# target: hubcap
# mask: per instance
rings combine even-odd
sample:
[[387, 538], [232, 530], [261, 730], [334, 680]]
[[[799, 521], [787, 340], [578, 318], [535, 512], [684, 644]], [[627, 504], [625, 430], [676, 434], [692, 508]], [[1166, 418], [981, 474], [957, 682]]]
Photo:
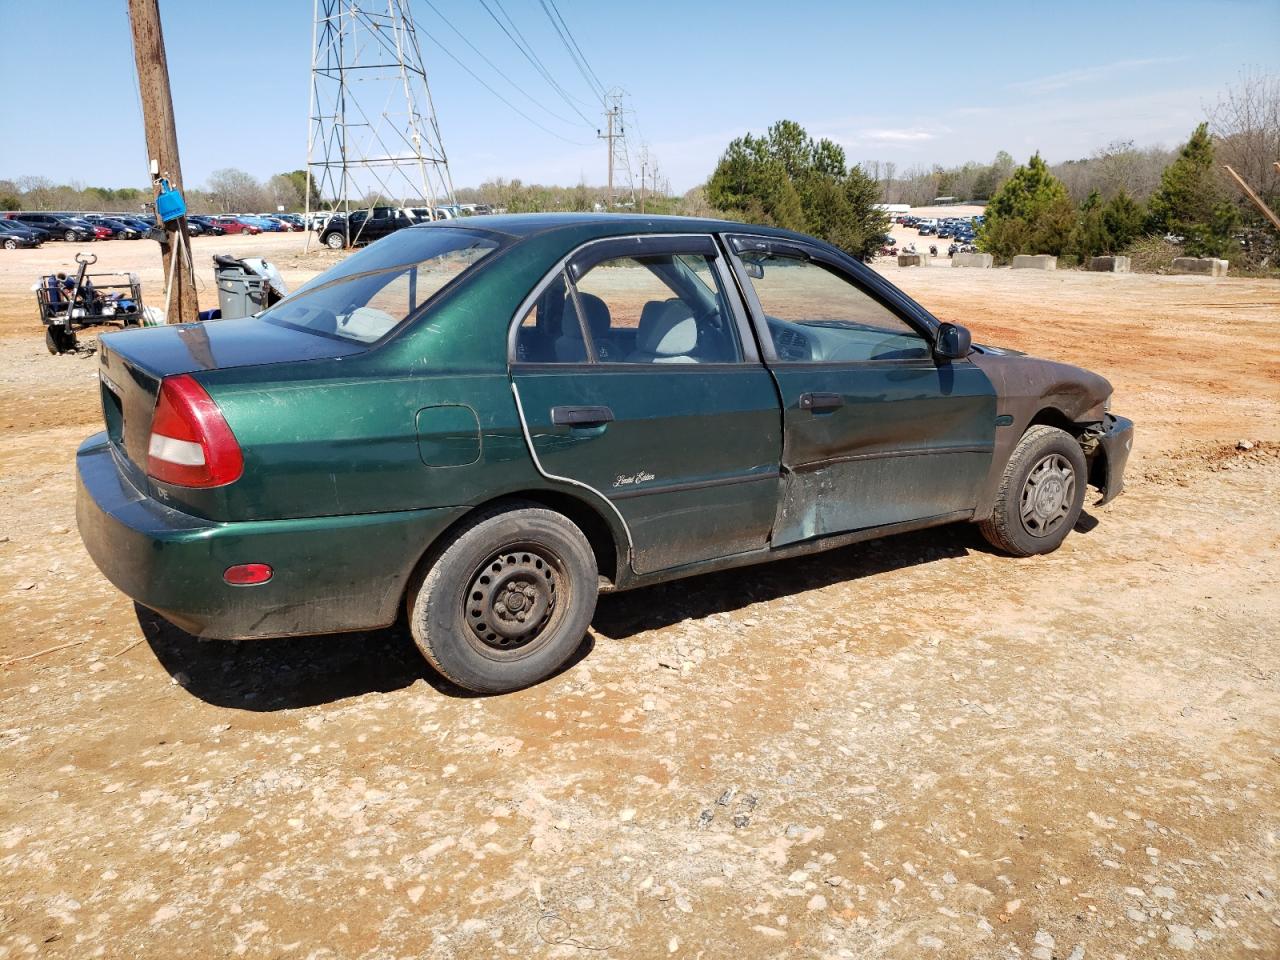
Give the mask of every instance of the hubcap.
[[557, 608], [557, 593], [562, 591], [562, 576], [559, 561], [543, 548], [527, 544], [505, 548], [491, 556], [474, 574], [465, 599], [465, 618], [475, 639], [487, 647], [500, 652], [526, 651], [530, 646], [546, 635]]
[[1059, 529], [1073, 508], [1076, 483], [1075, 471], [1069, 461], [1060, 454], [1054, 453], [1040, 460], [1031, 471], [1024, 485], [1020, 502], [1020, 514], [1023, 528], [1034, 537], [1047, 537]]

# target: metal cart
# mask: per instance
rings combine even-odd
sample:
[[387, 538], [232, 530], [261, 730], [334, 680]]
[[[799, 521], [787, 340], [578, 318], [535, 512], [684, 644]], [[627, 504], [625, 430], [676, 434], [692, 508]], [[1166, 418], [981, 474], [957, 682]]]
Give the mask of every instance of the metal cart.
[[100, 325], [139, 326], [144, 318], [139, 278], [133, 273], [113, 273], [87, 274], [87, 268], [97, 262], [97, 256], [77, 253], [75, 258], [78, 269], [73, 277], [63, 274], [42, 276], [36, 287], [37, 302], [42, 322], [46, 329], [46, 344], [51, 354], [61, 354], [75, 350], [77, 346], [77, 330]]

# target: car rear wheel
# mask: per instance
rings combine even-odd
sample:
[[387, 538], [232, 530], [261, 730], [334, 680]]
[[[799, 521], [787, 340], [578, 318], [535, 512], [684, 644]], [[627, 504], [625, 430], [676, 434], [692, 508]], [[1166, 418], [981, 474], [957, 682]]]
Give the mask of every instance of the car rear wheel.
[[345, 241], [343, 235], [335, 232], [326, 236], [324, 240], [325, 245], [331, 249], [337, 250], [342, 249], [345, 245]]
[[1040, 425], [1029, 428], [1018, 443], [1005, 470], [991, 517], [981, 523], [981, 532], [992, 545], [1013, 555], [1023, 557], [1052, 552], [1058, 548], [1079, 519], [1083, 504], [1087, 479], [1086, 461], [1078, 443], [1071, 435], [1055, 427]]
[[483, 513], [470, 522], [439, 551], [410, 589], [407, 599], [410, 629], [420, 651], [439, 673], [461, 687], [481, 693], [500, 693], [527, 687], [550, 676], [566, 662], [580, 646], [595, 610], [598, 589], [597, 566], [590, 545], [580, 529], [561, 514], [530, 504]]

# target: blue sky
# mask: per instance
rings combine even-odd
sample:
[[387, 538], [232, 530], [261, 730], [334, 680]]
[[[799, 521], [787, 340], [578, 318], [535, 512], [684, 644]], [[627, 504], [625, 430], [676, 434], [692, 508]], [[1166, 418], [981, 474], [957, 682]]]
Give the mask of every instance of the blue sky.
[[[635, 114], [628, 131], [633, 149], [642, 137], [675, 190], [704, 181], [729, 139], [787, 117], [844, 145], [851, 161], [877, 159], [910, 165], [985, 160], [1004, 148], [1021, 161], [1037, 149], [1051, 161], [1085, 156], [1113, 139], [1172, 145], [1183, 139], [1243, 67], [1280, 72], [1280, 1], [1029, 3], [697, 2], [557, 0], [558, 8], [602, 83], [626, 89]], [[605, 146], [594, 136], [600, 110], [537, 0], [487, 0], [490, 9], [504, 9], [575, 104], [569, 105], [535, 71], [477, 0], [409, 0], [422, 30], [436, 38], [506, 98], [559, 137], [536, 127], [487, 91], [425, 35], [420, 37], [455, 185], [474, 185], [495, 176], [564, 184], [605, 181]], [[0, 179], [32, 174], [90, 185], [144, 184], [146, 163], [125, 0], [0, 0], [0, 36], [31, 41], [5, 44], [5, 91], [0, 97]], [[196, 186], [215, 168], [238, 167], [262, 178], [306, 163], [312, 0], [161, 0], [185, 179]], [[437, 10], [513, 82], [498, 76], [441, 18]]]

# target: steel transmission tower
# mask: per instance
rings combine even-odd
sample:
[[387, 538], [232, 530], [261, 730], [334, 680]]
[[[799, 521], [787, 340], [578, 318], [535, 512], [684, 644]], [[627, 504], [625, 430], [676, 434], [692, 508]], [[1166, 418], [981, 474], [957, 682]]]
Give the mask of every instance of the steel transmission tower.
[[308, 145], [307, 210], [331, 210], [344, 213], [394, 201], [394, 205], [435, 207], [441, 202], [454, 203], [454, 191], [409, 0], [314, 0], [312, 83]]
[[625, 92], [616, 88], [608, 92], [604, 102], [605, 132], [597, 131], [597, 138], [607, 142], [608, 152], [607, 179], [607, 202], [611, 206], [617, 202], [619, 183], [624, 181], [633, 203], [635, 199], [635, 191], [625, 127], [625, 110], [622, 103]]

